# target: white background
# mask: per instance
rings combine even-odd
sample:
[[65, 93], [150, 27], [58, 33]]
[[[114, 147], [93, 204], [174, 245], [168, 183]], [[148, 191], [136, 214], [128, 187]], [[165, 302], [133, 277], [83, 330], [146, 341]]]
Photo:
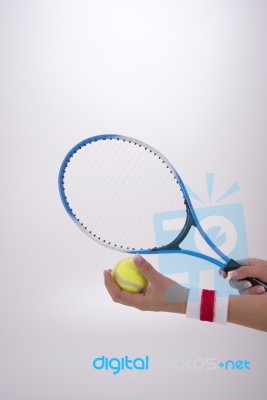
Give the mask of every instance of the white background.
[[[63, 400], [146, 398], [160, 399], [164, 397], [192, 399], [211, 392], [216, 399], [263, 397], [265, 392], [266, 334], [238, 326], [213, 326], [190, 320], [175, 314], [145, 313], [112, 303], [103, 285], [102, 269], [113, 266], [122, 256], [91, 241], [72, 224], [60, 202], [57, 186], [57, 176], [61, 161], [69, 149], [79, 141], [94, 134], [115, 133], [132, 136], [149, 143], [166, 155], [178, 169], [185, 181], [198, 193], [204, 195], [204, 173], [216, 172], [220, 194], [236, 180], [242, 189], [236, 197], [244, 206], [250, 254], [267, 259], [265, 227], [267, 223], [266, 204], [266, 106], [267, 94], [266, 21], [267, 5], [264, 0], [61, 0], [0, 0], [0, 53], [1, 215], [1, 317], [0, 326], [1, 348], [0, 397], [6, 400]], [[173, 368], [174, 360], [210, 357], [220, 360], [245, 358], [251, 361], [252, 371], [194, 370]], [[114, 377], [110, 371], [94, 371], [91, 360], [102, 355], [109, 357], [137, 357], [150, 356], [151, 366], [149, 372], [125, 371]], [[150, 261], [157, 267], [157, 259], [151, 256]]]

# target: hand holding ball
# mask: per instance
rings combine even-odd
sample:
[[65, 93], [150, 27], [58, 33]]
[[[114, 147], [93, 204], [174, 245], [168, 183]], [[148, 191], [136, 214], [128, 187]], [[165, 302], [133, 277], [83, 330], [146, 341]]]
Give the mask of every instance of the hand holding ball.
[[123, 290], [125, 290], [131, 293], [138, 293], [143, 291], [147, 286], [148, 282], [144, 275], [139, 271], [134, 262], [133, 258], [127, 258], [120, 261], [115, 267], [112, 272], [112, 276], [117, 285]]

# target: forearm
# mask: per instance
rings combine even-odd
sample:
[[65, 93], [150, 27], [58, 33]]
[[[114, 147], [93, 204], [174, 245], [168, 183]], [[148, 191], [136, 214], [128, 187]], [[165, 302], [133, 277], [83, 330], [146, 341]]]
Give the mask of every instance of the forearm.
[[[161, 311], [185, 314], [189, 318], [218, 323], [223, 324], [227, 322], [237, 324], [267, 332], [267, 294], [253, 295], [230, 296], [226, 293], [203, 289], [195, 288], [187, 289], [171, 279], [161, 274], [139, 255], [135, 255], [135, 262], [137, 267], [150, 283], [148, 287], [143, 292], [133, 294], [121, 289], [115, 282], [111, 274], [111, 270], [104, 272], [105, 285], [113, 301], [145, 311]], [[267, 280], [262, 275], [260, 279]], [[245, 274], [245, 276], [253, 276], [250, 274]]]
[[228, 322], [264, 331], [267, 331], [267, 295], [254, 295], [249, 296], [243, 295], [245, 296], [230, 296], [228, 310]]

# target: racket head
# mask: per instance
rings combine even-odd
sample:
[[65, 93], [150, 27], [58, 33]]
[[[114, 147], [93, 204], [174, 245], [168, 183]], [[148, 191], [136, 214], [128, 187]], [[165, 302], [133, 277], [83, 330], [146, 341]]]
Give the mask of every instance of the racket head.
[[[179, 249], [179, 245], [184, 238], [194, 222], [189, 209], [190, 200], [180, 176], [169, 161], [158, 151], [145, 143], [135, 139], [120, 135], [106, 134], [91, 137], [80, 142], [69, 151], [63, 161], [59, 172], [58, 183], [61, 200], [68, 214], [76, 225], [93, 240], [106, 247], [129, 253], [160, 251], [171, 249]], [[184, 210], [184, 225], [180, 232], [175, 232], [164, 241], [157, 243], [155, 236], [153, 218], [156, 213], [163, 211], [179, 210]]]

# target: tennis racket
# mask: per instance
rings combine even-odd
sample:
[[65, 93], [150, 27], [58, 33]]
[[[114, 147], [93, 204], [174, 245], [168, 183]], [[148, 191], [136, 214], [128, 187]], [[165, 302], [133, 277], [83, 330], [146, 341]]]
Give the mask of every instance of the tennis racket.
[[[92, 239], [106, 247], [128, 253], [151, 254], [166, 253], [180, 253], [200, 258], [212, 263], [227, 272], [239, 268], [240, 264], [227, 256], [212, 242], [201, 226], [182, 179], [169, 161], [160, 153], [150, 146], [138, 140], [124, 136], [112, 135], [99, 135], [87, 139], [74, 146], [68, 153], [62, 163], [58, 178], [60, 196], [66, 211], [78, 227]], [[161, 237], [161, 242], [156, 242], [153, 219], [156, 213], [183, 210], [185, 215], [183, 229], [173, 232], [173, 237], [167, 240]], [[193, 226], [197, 229], [205, 241], [222, 260], [188, 249], [183, 249], [181, 245]], [[267, 284], [257, 279], [247, 277], [253, 286], [261, 284], [267, 290]]]

